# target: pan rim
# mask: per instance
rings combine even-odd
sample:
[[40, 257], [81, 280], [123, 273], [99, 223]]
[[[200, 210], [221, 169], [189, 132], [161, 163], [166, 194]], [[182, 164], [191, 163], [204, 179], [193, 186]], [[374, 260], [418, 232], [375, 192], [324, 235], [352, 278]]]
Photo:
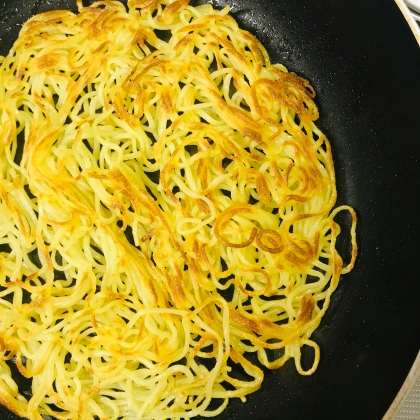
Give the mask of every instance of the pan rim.
[[417, 380], [420, 378], [420, 351], [416, 358], [410, 371], [408, 374], [406, 379], [397, 395], [385, 415], [384, 414], [383, 420], [390, 420], [394, 419], [401, 409], [410, 393]]
[[[419, 352], [407, 376], [407, 377], [391, 405], [385, 414], [383, 420], [393, 420], [402, 407], [407, 398], [420, 375], [420, 348]], [[404, 0], [395, 0], [396, 3], [411, 29], [420, 47], [420, 26], [418, 25]]]
[[420, 28], [414, 18], [405, 2], [402, 0], [395, 0], [396, 4], [397, 4], [410, 27], [420, 47]]

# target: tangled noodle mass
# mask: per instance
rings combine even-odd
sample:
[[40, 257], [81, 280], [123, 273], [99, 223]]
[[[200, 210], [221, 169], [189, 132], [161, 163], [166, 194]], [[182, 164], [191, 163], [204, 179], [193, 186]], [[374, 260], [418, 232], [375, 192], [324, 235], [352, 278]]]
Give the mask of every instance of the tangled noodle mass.
[[[45, 414], [58, 419], [182, 419], [220, 414], [232, 397], [241, 399], [260, 388], [263, 378], [262, 365], [274, 370], [293, 358], [299, 374], [312, 375], [319, 362], [319, 346], [309, 338], [326, 311], [341, 274], [351, 271], [356, 255], [354, 210], [346, 205], [332, 210], [336, 200], [335, 176], [329, 142], [313, 122], [319, 117], [311, 84], [279, 64], [271, 64], [265, 49], [251, 34], [240, 29], [226, 8], [218, 12], [209, 5], [191, 7], [186, 0], [130, 0], [127, 6], [115, 1], [100, 1], [87, 8], [78, 0], [79, 14], [60, 10], [36, 15], [26, 23], [8, 56], [1, 58], [0, 81], [0, 402], [20, 416], [41, 420]], [[351, 213], [352, 258], [345, 268], [335, 248], [339, 227], [332, 218], [344, 208]], [[301, 346], [313, 347], [314, 363], [307, 371], [301, 367]], [[23, 392], [15, 375], [31, 381], [31, 389]]]

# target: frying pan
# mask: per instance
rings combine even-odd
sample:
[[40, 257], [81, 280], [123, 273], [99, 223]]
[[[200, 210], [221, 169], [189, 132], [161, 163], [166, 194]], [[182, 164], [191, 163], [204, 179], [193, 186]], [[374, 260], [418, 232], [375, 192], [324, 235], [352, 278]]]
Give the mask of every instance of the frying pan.
[[[420, 188], [420, 50], [413, 35], [393, 0], [212, 0], [215, 8], [230, 4], [232, 13], [242, 27], [256, 35], [267, 48], [273, 62], [281, 62], [290, 70], [308, 79], [315, 88], [321, 117], [317, 123], [331, 141], [337, 177], [338, 204], [351, 204], [359, 215], [358, 233], [359, 255], [355, 269], [343, 278], [333, 297], [330, 308], [313, 337], [321, 346], [321, 362], [315, 374], [309, 377], [300, 377], [291, 361], [278, 371], [265, 371], [266, 377], [261, 390], [249, 396], [247, 402], [232, 401], [219, 419], [338, 419], [379, 420], [384, 415], [401, 386], [420, 348]], [[75, 0], [3, 0], [0, 4], [0, 54], [7, 54], [23, 22], [35, 13], [60, 8], [75, 9]], [[0, 419], [18, 419], [2, 407]], [[344, 238], [339, 246], [345, 255], [349, 246]], [[344, 230], [348, 221], [343, 218]]]

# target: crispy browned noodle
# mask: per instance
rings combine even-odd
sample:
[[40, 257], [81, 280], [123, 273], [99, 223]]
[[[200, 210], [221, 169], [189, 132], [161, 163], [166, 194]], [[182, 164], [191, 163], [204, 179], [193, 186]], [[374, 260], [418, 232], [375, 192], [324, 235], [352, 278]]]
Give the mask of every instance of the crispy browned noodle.
[[[336, 200], [335, 178], [329, 141], [313, 122], [318, 118], [313, 89], [306, 80], [269, 61], [265, 48], [249, 33], [240, 29], [227, 10], [217, 11], [208, 5], [193, 7], [185, 0], [130, 0], [127, 8], [119, 2], [100, 1], [87, 8], [78, 0], [79, 14], [60, 10], [35, 16], [25, 24], [9, 55], [0, 63], [0, 402], [20, 416], [41, 420], [44, 414], [60, 419], [179, 419], [220, 414], [231, 398], [242, 398], [260, 388], [264, 375], [257, 362], [274, 370], [293, 357], [299, 374], [312, 375], [319, 363], [319, 346], [309, 338], [326, 311], [341, 274], [350, 271], [356, 258], [355, 211], [346, 206], [332, 210]], [[343, 208], [351, 213], [352, 262], [345, 268], [335, 248], [339, 228], [332, 218]], [[14, 361], [21, 375], [32, 380], [31, 392], [25, 394], [12, 377], [10, 363]], [[301, 346], [313, 347], [314, 362], [307, 371], [301, 367]]]

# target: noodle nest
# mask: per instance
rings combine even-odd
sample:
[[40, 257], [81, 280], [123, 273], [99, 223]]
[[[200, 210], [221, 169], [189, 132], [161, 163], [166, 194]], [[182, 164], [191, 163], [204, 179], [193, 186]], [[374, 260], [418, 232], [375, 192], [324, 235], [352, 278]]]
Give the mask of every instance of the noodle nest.
[[[25, 24], [9, 55], [0, 59], [0, 402], [19, 415], [35, 420], [48, 416], [62, 420], [175, 419], [219, 415], [232, 397], [242, 399], [261, 387], [264, 367], [275, 370], [292, 358], [300, 375], [310, 375], [316, 370], [320, 356], [319, 346], [309, 338], [321, 321], [341, 276], [353, 267], [357, 251], [355, 236], [356, 214], [348, 205], [333, 210], [336, 199], [335, 175], [329, 141], [313, 122], [319, 117], [311, 84], [279, 64], [271, 64], [267, 52], [255, 37], [239, 28], [227, 9], [215, 10], [210, 5], [190, 6], [187, 0], [129, 0], [127, 6], [115, 1], [99, 1], [86, 8], [77, 0], [78, 12], [56, 11], [36, 15]], [[342, 209], [351, 213], [351, 261], [345, 268], [335, 246], [340, 226], [332, 219]], [[301, 348], [312, 347], [313, 365], [305, 370], [301, 363]]]

